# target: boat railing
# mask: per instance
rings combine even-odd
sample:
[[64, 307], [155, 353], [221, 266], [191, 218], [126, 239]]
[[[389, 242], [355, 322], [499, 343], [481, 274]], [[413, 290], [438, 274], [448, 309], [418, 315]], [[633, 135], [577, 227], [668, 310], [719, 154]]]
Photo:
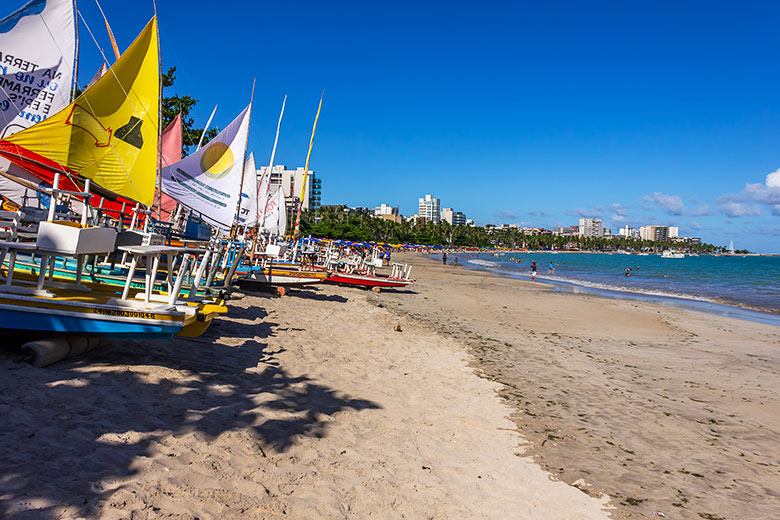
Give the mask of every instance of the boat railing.
[[396, 263], [392, 263], [392, 268], [390, 277], [405, 280], [409, 280], [412, 267], [411, 265], [400, 263]]

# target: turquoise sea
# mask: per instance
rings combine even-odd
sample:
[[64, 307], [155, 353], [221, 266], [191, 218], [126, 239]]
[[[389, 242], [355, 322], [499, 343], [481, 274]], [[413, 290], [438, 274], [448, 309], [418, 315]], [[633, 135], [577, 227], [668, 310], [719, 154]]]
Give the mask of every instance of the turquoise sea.
[[[761, 311], [751, 318], [780, 325], [780, 256], [688, 256], [678, 259], [666, 258], [653, 254], [644, 256], [632, 254], [542, 252], [465, 255], [450, 255], [450, 262], [457, 257], [459, 263], [469, 268], [487, 270], [498, 275], [530, 279], [531, 262], [535, 261], [538, 267], [537, 280], [553, 282], [559, 290], [586, 290], [611, 296], [658, 300], [729, 314], [729, 307]], [[630, 276], [625, 276], [626, 268], [630, 268]], [[552, 262], [554, 273], [549, 267]]]

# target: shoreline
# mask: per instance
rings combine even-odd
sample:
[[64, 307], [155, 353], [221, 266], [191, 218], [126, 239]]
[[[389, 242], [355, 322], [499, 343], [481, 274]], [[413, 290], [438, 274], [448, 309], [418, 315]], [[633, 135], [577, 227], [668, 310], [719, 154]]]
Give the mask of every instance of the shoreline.
[[[573, 280], [551, 279], [542, 275], [537, 275], [537, 280], [560, 288], [565, 291], [573, 287], [596, 296], [608, 298], [624, 298], [651, 303], [664, 304], [725, 317], [733, 317], [764, 324], [780, 326], [780, 309], [768, 308], [733, 302], [702, 296], [666, 293], [662, 291], [654, 292], [635, 290], [613, 286], [600, 287], [585, 281]], [[472, 268], [467, 260], [461, 265], [468, 270], [483, 272], [494, 276], [519, 280], [530, 281], [530, 275], [526, 275], [504, 271], [493, 271], [478, 264]], [[426, 258], [435, 262], [439, 258], [426, 254]]]
[[613, 518], [650, 518], [660, 511], [668, 517], [696, 520], [703, 518], [739, 519], [747, 509], [757, 520], [780, 517], [780, 497], [763, 483], [777, 481], [780, 464], [780, 375], [780, 331], [777, 327], [653, 303], [554, 291], [550, 284], [496, 276], [492, 273], [440, 265], [423, 257], [405, 257], [418, 266], [421, 296], [410, 302], [398, 296], [393, 298], [394, 307], [469, 345], [473, 365], [483, 377], [502, 384], [501, 397], [515, 410], [510, 417], [530, 444], [525, 454], [559, 478], [589, 494], [612, 496]]
[[780, 517], [780, 498], [775, 488], [780, 464], [780, 330], [776, 327], [653, 304], [556, 291], [548, 284], [495, 276], [489, 273], [438, 265], [419, 254], [396, 255], [414, 266], [417, 282], [408, 288], [375, 292], [328, 285], [293, 290], [285, 297], [246, 292], [201, 338], [115, 343], [40, 370], [19, 362], [13, 350], [0, 351], [2, 438], [7, 451], [0, 466], [0, 515], [45, 518], [277, 518], [502, 518], [584, 520], [652, 518], [657, 511], [681, 520], [750, 518], [768, 520]]

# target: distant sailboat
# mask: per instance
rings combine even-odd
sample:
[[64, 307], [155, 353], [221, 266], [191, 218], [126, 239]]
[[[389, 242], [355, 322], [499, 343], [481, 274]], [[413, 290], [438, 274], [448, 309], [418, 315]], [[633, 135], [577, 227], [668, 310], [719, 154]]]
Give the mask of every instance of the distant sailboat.
[[728, 249], [728, 253], [731, 254], [735, 254], [734, 243], [733, 245], [733, 240], [731, 240]]

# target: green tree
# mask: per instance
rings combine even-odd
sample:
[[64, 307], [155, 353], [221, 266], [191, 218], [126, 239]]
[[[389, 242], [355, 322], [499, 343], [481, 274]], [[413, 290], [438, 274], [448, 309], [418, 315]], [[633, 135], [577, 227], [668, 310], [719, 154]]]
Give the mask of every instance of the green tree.
[[[198, 142], [204, 129], [194, 127], [194, 120], [190, 115], [190, 111], [200, 101], [188, 95], [180, 95], [176, 94], [168, 96], [163, 95], [162, 100], [162, 128], [165, 128], [176, 116], [180, 111], [182, 115], [182, 132], [184, 152], [186, 155], [193, 151]], [[176, 78], [175, 74], [176, 66], [169, 68], [168, 72], [163, 74], [161, 78], [163, 90], [167, 88], [172, 88]], [[204, 144], [211, 140], [219, 133], [219, 129], [215, 128], [211, 128], [206, 133], [203, 140]]]

